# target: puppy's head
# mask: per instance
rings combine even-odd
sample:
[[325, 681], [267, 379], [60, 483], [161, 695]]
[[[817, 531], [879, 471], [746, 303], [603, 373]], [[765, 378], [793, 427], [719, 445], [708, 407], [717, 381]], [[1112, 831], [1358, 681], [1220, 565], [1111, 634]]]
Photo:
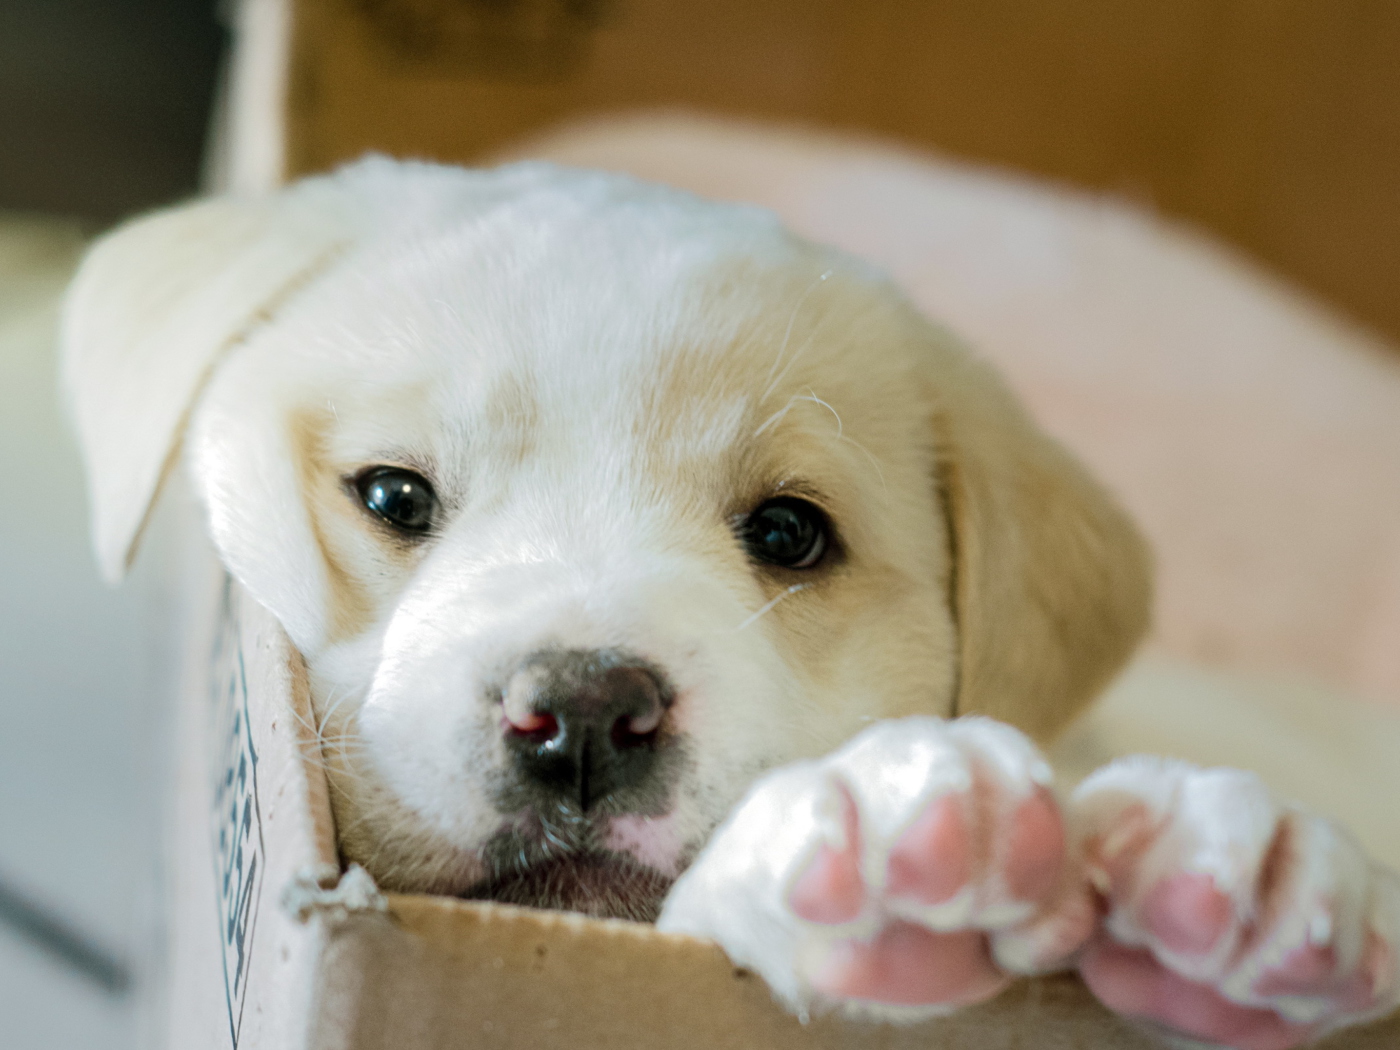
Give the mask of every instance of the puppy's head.
[[1081, 470], [1027, 420], [992, 374], [915, 314], [881, 278], [850, 259], [790, 238], [768, 215], [614, 177], [528, 165], [481, 173], [373, 160], [260, 200], [216, 200], [140, 220], [99, 243], [78, 275], [65, 316], [65, 368], [90, 472], [98, 553], [109, 576], [120, 577], [165, 470], [181, 440], [222, 558], [240, 582], [278, 617], [308, 662], [344, 852], [388, 885], [644, 917], [754, 776], [770, 766], [826, 751], [873, 719], [910, 713], [988, 713], [1046, 738], [1098, 689], [1142, 632], [1147, 604], [1145, 557], [1133, 530]]

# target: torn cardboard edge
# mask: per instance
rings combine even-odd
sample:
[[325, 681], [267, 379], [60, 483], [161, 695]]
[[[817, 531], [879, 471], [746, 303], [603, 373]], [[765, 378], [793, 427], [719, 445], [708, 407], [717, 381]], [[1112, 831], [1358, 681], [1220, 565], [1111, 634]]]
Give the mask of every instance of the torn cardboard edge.
[[[991, 1002], [909, 1028], [820, 1018], [805, 1025], [776, 1004], [760, 978], [730, 963], [717, 946], [634, 923], [433, 896], [382, 893], [362, 869], [341, 867], [304, 665], [275, 620], [224, 574], [210, 556], [197, 591], [178, 728], [180, 749], [173, 851], [167, 1043], [178, 1050], [233, 1047], [241, 1050], [416, 1050], [467, 1046], [505, 1050], [714, 1050], [728, 1047], [773, 1050], [1013, 1050], [1033, 1039], [1037, 1050], [1149, 1050], [1162, 1044], [1097, 1005], [1080, 981], [1067, 974], [1020, 982]], [[1400, 1045], [1400, 1019], [1340, 1034], [1325, 1045], [1341, 1050], [1382, 1050]]]

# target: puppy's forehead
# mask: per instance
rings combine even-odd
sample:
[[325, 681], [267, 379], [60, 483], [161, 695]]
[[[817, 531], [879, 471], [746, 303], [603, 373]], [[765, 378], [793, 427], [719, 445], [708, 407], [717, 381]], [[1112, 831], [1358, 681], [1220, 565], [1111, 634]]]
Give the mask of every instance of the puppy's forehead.
[[889, 294], [857, 265], [792, 238], [764, 213], [649, 190], [641, 201], [627, 194], [583, 206], [569, 194], [525, 198], [446, 229], [416, 232], [360, 249], [304, 296], [285, 325], [308, 367], [308, 397], [328, 396], [336, 411], [335, 442], [347, 458], [395, 452], [451, 462], [469, 449], [508, 456], [537, 451], [577, 453], [581, 443], [605, 443], [672, 460], [665, 466], [749, 454], [764, 434], [811, 419], [826, 429], [860, 426], [846, 406], [885, 401], [901, 382], [899, 355], [882, 351], [861, 368], [848, 367], [850, 357], [888, 324], [870, 316], [887, 310]]

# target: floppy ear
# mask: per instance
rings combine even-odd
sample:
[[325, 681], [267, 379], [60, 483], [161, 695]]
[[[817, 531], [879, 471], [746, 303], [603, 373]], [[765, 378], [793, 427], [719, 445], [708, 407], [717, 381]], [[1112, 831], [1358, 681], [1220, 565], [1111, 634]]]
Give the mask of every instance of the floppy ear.
[[114, 584], [125, 574], [167, 468], [174, 461], [189, 410], [220, 356], [277, 306], [281, 299], [327, 264], [351, 233], [351, 217], [330, 185], [307, 183], [291, 191], [260, 199], [221, 198], [188, 205], [131, 221], [99, 240], [82, 263], [65, 301], [61, 332], [64, 383], [87, 469], [95, 548], [103, 575]]
[[1150, 601], [1150, 558], [1146, 545], [1127, 517], [1069, 454], [1034, 425], [997, 375], [980, 362], [959, 354], [939, 378], [941, 407], [936, 419], [942, 481], [953, 549], [953, 611], [959, 633], [960, 661], [956, 713], [986, 715], [1013, 724], [1041, 742], [1050, 740], [1107, 682], [1132, 652], [1147, 627]]

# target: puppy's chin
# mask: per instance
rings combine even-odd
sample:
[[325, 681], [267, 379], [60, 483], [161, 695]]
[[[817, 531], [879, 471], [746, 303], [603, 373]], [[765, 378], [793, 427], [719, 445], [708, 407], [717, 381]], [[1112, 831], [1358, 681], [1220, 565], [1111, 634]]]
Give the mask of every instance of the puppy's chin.
[[525, 867], [503, 870], [462, 894], [466, 899], [487, 900], [539, 908], [573, 911], [600, 918], [616, 918], [642, 922], [654, 922], [659, 914], [662, 902], [675, 880], [620, 853], [565, 853], [554, 858], [537, 860]]

